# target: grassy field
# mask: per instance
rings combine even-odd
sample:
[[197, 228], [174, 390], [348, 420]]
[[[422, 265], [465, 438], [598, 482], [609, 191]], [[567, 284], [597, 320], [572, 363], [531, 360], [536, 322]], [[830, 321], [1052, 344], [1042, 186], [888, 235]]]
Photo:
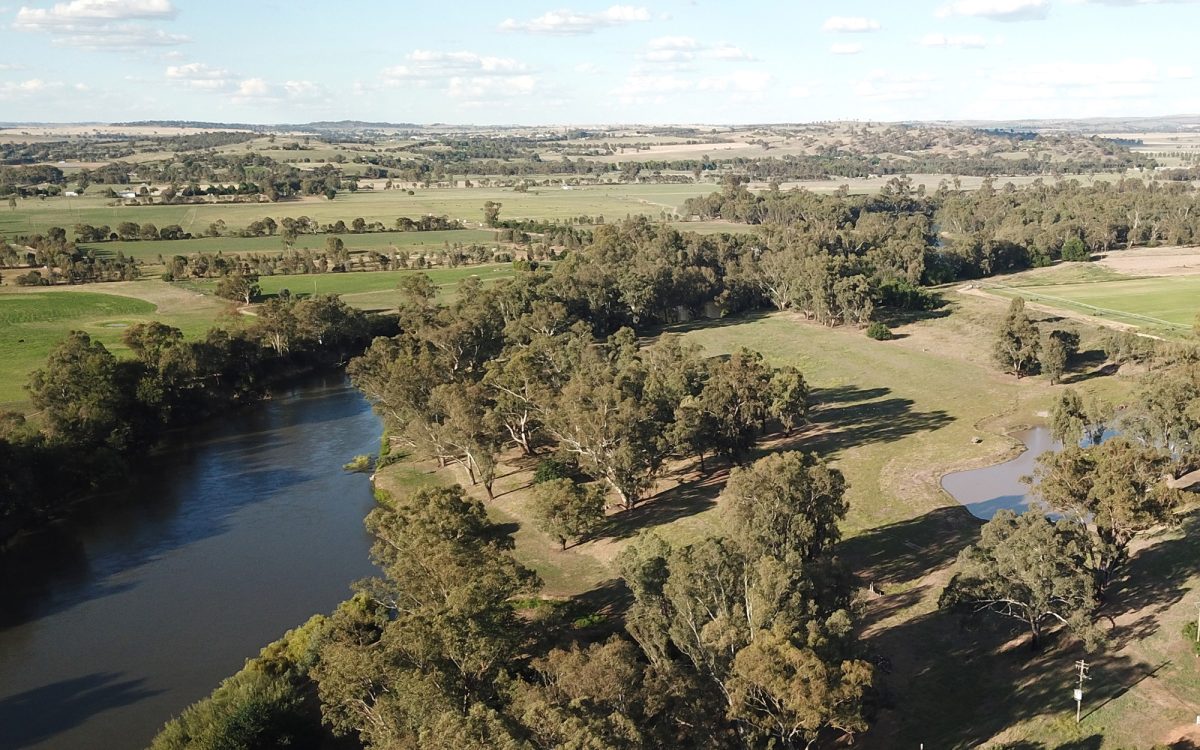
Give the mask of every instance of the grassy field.
[[[235, 237], [200, 238], [189, 240], [163, 241], [121, 241], [98, 243], [84, 246], [95, 250], [100, 256], [112, 256], [119, 252], [144, 261], [155, 261], [160, 254], [166, 259], [176, 255], [188, 255], [198, 253], [249, 253], [266, 254], [283, 252], [284, 248], [280, 236], [247, 238]], [[424, 232], [396, 232], [335, 235], [351, 250], [385, 250], [391, 247], [409, 250], [414, 253], [437, 250], [449, 245], [485, 244], [495, 242], [495, 232], [491, 230], [468, 229]], [[297, 250], [310, 249], [323, 251], [328, 234], [300, 235], [292, 246]]]
[[1161, 335], [1176, 336], [1189, 332], [1200, 308], [1200, 276], [1186, 275], [1151, 277], [1129, 277], [1089, 264], [1082, 267], [1073, 264], [1059, 268], [1028, 272], [981, 284], [986, 290], [1005, 296], [1020, 296], [1029, 301], [1095, 318], [1099, 321], [1110, 321], [1135, 326], [1148, 332]]
[[307, 216], [322, 224], [359, 217], [391, 226], [398, 217], [418, 218], [432, 213], [477, 224], [482, 221], [482, 205], [489, 200], [502, 203], [501, 218], [534, 218], [544, 220], [563, 220], [585, 215], [612, 221], [631, 215], [657, 215], [678, 210], [687, 198], [711, 193], [718, 188], [711, 184], [678, 185], [619, 185], [557, 189], [532, 189], [525, 193], [493, 188], [444, 188], [418, 189], [412, 197], [402, 190], [366, 190], [339, 193], [336, 199], [311, 198], [273, 203], [213, 204], [154, 206], [107, 205], [113, 201], [91, 194], [77, 198], [28, 199], [19, 201], [16, 210], [0, 209], [0, 235], [45, 231], [50, 226], [72, 227], [77, 223], [114, 226], [124, 220], [161, 226], [178, 224], [191, 233], [203, 233], [212, 222], [222, 218], [232, 231], [268, 215], [275, 218]]
[[135, 323], [156, 320], [179, 327], [189, 336], [199, 335], [208, 329], [227, 306], [223, 301], [159, 282], [151, 281], [91, 285], [81, 292], [79, 287], [59, 287], [33, 291], [0, 287], [0, 410], [27, 410], [29, 405], [24, 389], [30, 372], [43, 365], [50, 351], [72, 330], [84, 330], [120, 356], [127, 351], [120, 341], [124, 330]]

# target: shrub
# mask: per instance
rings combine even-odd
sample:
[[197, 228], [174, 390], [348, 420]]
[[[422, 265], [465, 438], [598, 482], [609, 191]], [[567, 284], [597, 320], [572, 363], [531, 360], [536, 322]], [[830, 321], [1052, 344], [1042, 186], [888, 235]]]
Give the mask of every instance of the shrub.
[[894, 337], [887, 325], [880, 321], [875, 321], [870, 324], [866, 330], [866, 335], [871, 339], [884, 341], [893, 339]]
[[1182, 631], [1184, 636], [1191, 647], [1197, 655], [1200, 655], [1200, 642], [1197, 641], [1197, 624], [1194, 620], [1186, 624]]
[[1065, 261], [1091, 261], [1091, 256], [1083, 242], [1079, 237], [1070, 237], [1063, 245], [1061, 249], [1061, 258]]
[[560, 479], [571, 478], [574, 472], [574, 468], [564, 461], [553, 458], [548, 458], [540, 461], [538, 464], [533, 477], [533, 483], [539, 484]]

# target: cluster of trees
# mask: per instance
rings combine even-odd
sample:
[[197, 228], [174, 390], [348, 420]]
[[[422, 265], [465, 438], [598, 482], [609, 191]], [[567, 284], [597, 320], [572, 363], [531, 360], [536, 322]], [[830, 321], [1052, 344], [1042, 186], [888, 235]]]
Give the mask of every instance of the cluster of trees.
[[572, 460], [591, 479], [603, 483], [625, 509], [639, 504], [670, 457], [703, 457], [714, 454], [738, 461], [772, 420], [787, 430], [805, 421], [808, 388], [795, 368], [770, 368], [759, 355], [744, 351], [724, 360], [707, 360], [671, 335], [643, 350], [631, 329], [621, 329], [601, 340], [553, 294], [551, 281], [564, 277], [530, 270], [511, 283], [484, 289], [476, 278], [465, 281], [452, 307], [434, 307], [435, 288], [424, 275], [406, 278], [400, 336], [378, 340], [349, 367], [350, 376], [380, 411], [394, 441], [443, 463], [456, 462], [490, 494], [499, 453], [511, 445], [530, 455], [547, 443]]
[[75, 241], [82, 243], [96, 243], [110, 241], [157, 240], [179, 240], [192, 239], [193, 235], [189, 232], [185, 232], [179, 224], [168, 225], [161, 228], [150, 222], [140, 224], [129, 221], [118, 223], [115, 229], [107, 225], [94, 226], [86, 223], [76, 224], [73, 229]]
[[319, 616], [263, 651], [260, 657], [164, 729], [152, 746], [157, 750], [182, 750], [219, 744], [223, 747], [320, 746], [328, 731], [353, 737], [369, 748], [414, 747], [468, 749], [503, 748], [807, 747], [821, 737], [852, 735], [865, 729], [874, 669], [859, 657], [845, 576], [831, 555], [846, 508], [843, 477], [816, 456], [784, 452], [735, 471], [722, 498], [728, 535], [673, 548], [652, 534], [640, 538], [621, 556], [621, 570], [635, 598], [627, 635], [578, 646], [567, 617], [538, 614], [540, 580], [512, 555], [512, 541], [460, 487], [424, 488], [382, 504], [367, 517], [382, 577], [358, 584], [359, 593], [327, 618]]
[[1024, 298], [1016, 297], [1011, 302], [1005, 317], [1000, 324], [993, 347], [993, 357], [1001, 367], [1018, 378], [1040, 372], [1046, 375], [1052, 384], [1059, 383], [1079, 349], [1079, 336], [1076, 332], [1057, 328], [1044, 332], [1026, 311]]
[[[1103, 603], [1106, 589], [1124, 573], [1131, 543], [1138, 534], [1176, 521], [1174, 510], [1183, 504], [1183, 494], [1168, 481], [1179, 468], [1176, 459], [1164, 449], [1122, 436], [1084, 446], [1070, 442], [1063, 451], [1044, 454], [1030, 483], [1041, 505], [1020, 516], [1004, 509], [983, 527], [981, 540], [960, 553], [956, 573], [942, 594], [942, 604], [972, 612], [991, 612], [1019, 620], [1027, 626], [1035, 649], [1047, 625], [1062, 624], [1091, 646], [1100, 639], [1094, 625], [1094, 613]], [[1044, 513], [1058, 514], [1059, 520], [1050, 520]], [[1085, 417], [1094, 432], [1096, 423]], [[1070, 429], [1066, 436], [1073, 437], [1078, 433]]]
[[163, 280], [172, 281], [193, 278], [220, 278], [233, 274], [261, 276], [395, 270], [411, 268], [420, 269], [436, 267], [456, 268], [466, 265], [512, 261], [512, 254], [482, 245], [447, 244], [441, 248], [415, 254], [392, 247], [385, 251], [375, 250], [350, 251], [340, 238], [328, 237], [323, 250], [287, 250], [275, 254], [203, 253], [171, 256], [160, 260], [166, 268], [162, 276]]
[[139, 276], [138, 261], [119, 252], [111, 257], [99, 255], [92, 249], [81, 248], [66, 239], [65, 231], [53, 226], [46, 235], [38, 234], [17, 239], [18, 245], [11, 244], [0, 236], [0, 267], [33, 269], [27, 273], [16, 276], [14, 280], [20, 285], [41, 286], [62, 283], [76, 284], [94, 282], [136, 280]]
[[154, 443], [166, 429], [260, 397], [271, 383], [304, 370], [337, 363], [360, 351], [374, 335], [393, 331], [394, 320], [353, 310], [333, 296], [272, 300], [248, 326], [234, 330], [214, 328], [201, 340], [185, 340], [180, 330], [156, 322], [129, 327], [122, 338], [134, 356], [121, 360], [84, 332], [72, 332], [51, 354], [45, 366], [33, 373], [27, 390], [43, 426], [37, 431], [16, 413], [0, 414], [0, 460], [6, 468], [0, 476], [0, 540], [57, 514], [86, 491], [106, 483], [123, 472], [125, 457]]
[[1069, 389], [1061, 393], [1051, 412], [1051, 431], [1067, 447], [1040, 456], [1034, 476], [1026, 479], [1037, 502], [1034, 509], [1020, 516], [1002, 510], [983, 529], [981, 540], [961, 553], [956, 574], [943, 593], [942, 604], [973, 613], [990, 612], [1017, 619], [1028, 628], [1035, 648], [1047, 627], [1062, 625], [1092, 646], [1101, 639], [1094, 620], [1112, 584], [1127, 577], [1130, 546], [1139, 534], [1177, 522], [1186, 497], [1173, 479], [1196, 469], [1200, 458], [1200, 367], [1190, 358], [1147, 375], [1131, 400], [1118, 411], [1094, 397], [1083, 397]]
[[1130, 179], [1084, 187], [1072, 180], [1052, 187], [1038, 182], [1018, 190], [1010, 184], [998, 190], [988, 181], [977, 191], [954, 190], [944, 185], [931, 195], [905, 178], [893, 179], [875, 196], [849, 196], [844, 190], [824, 196], [801, 190], [751, 193], [738, 177], [729, 177], [722, 192], [686, 201], [684, 215], [721, 219], [780, 228], [827, 252], [856, 255], [864, 252], [855, 236], [864, 220], [869, 238], [873, 227], [890, 220], [902, 228], [881, 237], [894, 243], [911, 239], [923, 247], [898, 249], [910, 282], [941, 283], [1047, 264], [1057, 258], [1086, 260], [1089, 252], [1161, 243], [1186, 244], [1200, 237], [1200, 217], [1194, 210], [1196, 189], [1186, 184], [1166, 184]]

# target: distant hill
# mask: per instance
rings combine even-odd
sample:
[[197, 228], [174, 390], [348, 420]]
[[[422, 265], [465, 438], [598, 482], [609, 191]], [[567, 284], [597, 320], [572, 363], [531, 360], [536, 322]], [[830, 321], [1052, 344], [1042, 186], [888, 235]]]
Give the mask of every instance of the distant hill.
[[933, 121], [926, 124], [1007, 130], [1041, 132], [1051, 131], [1090, 134], [1134, 132], [1184, 132], [1200, 130], [1200, 114], [1140, 117], [1106, 117], [1071, 119], [970, 120], [966, 121]]
[[325, 121], [291, 124], [262, 124], [230, 123], [184, 120], [144, 120], [109, 124], [114, 127], [142, 127], [181, 128], [227, 130], [247, 130], [259, 132], [284, 130], [291, 131], [342, 131], [396, 129], [420, 129], [421, 125], [410, 123], [373, 122], [353, 120]]

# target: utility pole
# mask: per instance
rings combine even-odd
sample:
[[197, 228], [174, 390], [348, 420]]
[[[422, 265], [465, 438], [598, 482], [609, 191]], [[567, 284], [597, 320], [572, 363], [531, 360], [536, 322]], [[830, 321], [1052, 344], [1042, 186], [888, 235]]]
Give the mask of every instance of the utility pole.
[[1076, 718], [1077, 724], [1081, 722], [1081, 707], [1083, 696], [1083, 689], [1084, 681], [1091, 678], [1088, 675], [1089, 665], [1083, 660], [1078, 660], [1075, 665], [1079, 669], [1078, 680], [1078, 686], [1074, 691], [1074, 697], [1077, 704]]

